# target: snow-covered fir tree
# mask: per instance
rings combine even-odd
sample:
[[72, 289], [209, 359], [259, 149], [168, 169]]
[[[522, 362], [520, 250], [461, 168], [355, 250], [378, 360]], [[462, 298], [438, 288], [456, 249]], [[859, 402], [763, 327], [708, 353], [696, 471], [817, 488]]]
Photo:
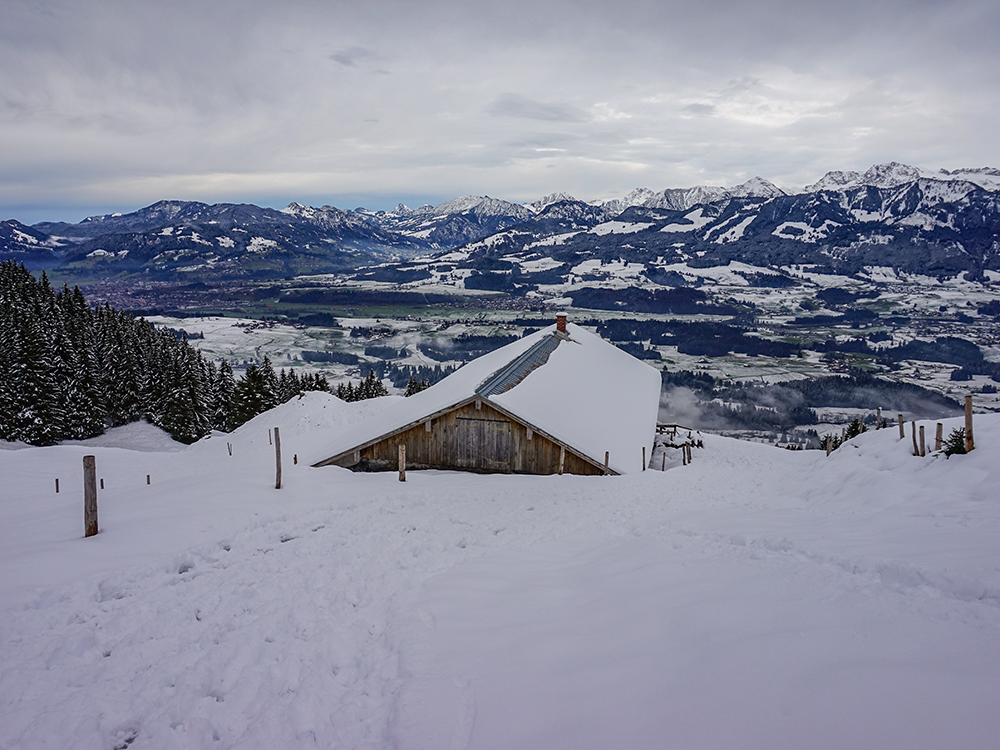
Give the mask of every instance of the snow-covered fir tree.
[[[181, 337], [106, 305], [93, 311], [78, 288], [53, 291], [44, 272], [39, 280], [17, 262], [0, 262], [0, 417], [0, 440], [18, 440], [35, 445], [50, 445], [66, 439], [85, 439], [102, 433], [105, 429], [144, 419], [162, 428], [182, 442], [195, 442], [214, 429], [227, 431], [307, 390], [331, 390], [325, 376], [314, 374], [299, 375], [293, 370], [276, 374], [269, 358], [250, 366], [238, 381], [230, 364], [224, 361], [217, 367]], [[362, 384], [368, 394], [385, 395], [382, 383], [371, 377]]]

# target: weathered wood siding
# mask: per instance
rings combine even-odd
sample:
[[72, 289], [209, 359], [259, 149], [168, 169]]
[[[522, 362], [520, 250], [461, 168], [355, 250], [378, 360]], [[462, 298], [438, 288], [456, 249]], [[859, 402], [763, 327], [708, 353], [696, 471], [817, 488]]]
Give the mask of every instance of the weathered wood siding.
[[[384, 439], [360, 451], [360, 461], [350, 468], [365, 471], [381, 471], [398, 470], [398, 445], [406, 444], [407, 469], [458, 469], [486, 473], [556, 474], [559, 468], [560, 446], [481, 401], [479, 409], [472, 403], [457, 408], [431, 421], [430, 430], [422, 423], [406, 431]], [[590, 475], [601, 474], [603, 470], [567, 449], [564, 461], [564, 473]]]

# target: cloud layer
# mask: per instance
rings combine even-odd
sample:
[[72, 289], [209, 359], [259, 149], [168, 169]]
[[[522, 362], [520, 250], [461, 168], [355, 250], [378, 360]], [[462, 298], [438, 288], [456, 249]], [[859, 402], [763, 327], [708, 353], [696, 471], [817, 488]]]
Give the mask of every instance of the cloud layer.
[[76, 220], [96, 211], [129, 210], [162, 198], [283, 204], [292, 201], [387, 208], [399, 201], [432, 202], [468, 192], [525, 201], [561, 189], [587, 199], [616, 197], [640, 185], [655, 188], [709, 184], [734, 185], [758, 174], [792, 190], [817, 179], [828, 169], [860, 169], [890, 159], [927, 167], [999, 166], [1000, 73], [993, 38], [1000, 16], [996, 3], [962, 0], [945, 6], [918, 1], [793, 3], [788, 0], [686, 3], [674, 2], [414, 3], [379, 0], [275, 4], [253, 1], [225, 3], [57, 0], [48, 3], [8, 0], [0, 10], [0, 218]]

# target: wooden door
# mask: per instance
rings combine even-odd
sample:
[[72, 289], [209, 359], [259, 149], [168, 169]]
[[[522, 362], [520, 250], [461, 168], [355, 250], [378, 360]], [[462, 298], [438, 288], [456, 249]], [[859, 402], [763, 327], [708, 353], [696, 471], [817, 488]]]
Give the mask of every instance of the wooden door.
[[480, 470], [504, 472], [512, 471], [512, 446], [511, 423], [506, 420], [458, 417], [455, 422], [456, 432], [453, 453], [458, 467]]

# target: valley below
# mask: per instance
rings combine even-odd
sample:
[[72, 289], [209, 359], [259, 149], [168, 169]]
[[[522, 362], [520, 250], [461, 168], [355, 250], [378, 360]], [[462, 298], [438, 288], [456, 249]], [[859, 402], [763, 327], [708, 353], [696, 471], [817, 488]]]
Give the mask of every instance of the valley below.
[[[209, 358], [229, 361], [237, 370], [268, 357], [275, 367], [325, 374], [333, 383], [361, 379], [372, 371], [400, 393], [411, 375], [433, 382], [472, 358], [552, 322], [560, 310], [663, 372], [664, 388], [659, 420], [792, 447], [817, 447], [819, 435], [837, 431], [859, 415], [871, 425], [880, 406], [888, 419], [935, 418], [956, 415], [965, 396], [972, 394], [977, 411], [1000, 411], [995, 377], [1000, 371], [1000, 329], [993, 313], [998, 295], [993, 283], [954, 278], [943, 280], [876, 269], [855, 278], [818, 273], [802, 267], [782, 269], [796, 283], [784, 288], [753, 286], [746, 279], [770, 270], [735, 263], [721, 267], [680, 269], [699, 296], [696, 308], [680, 313], [587, 308], [573, 304], [573, 284], [557, 285], [524, 296], [462, 289], [439, 280], [402, 283], [360, 282], [348, 275], [304, 277], [273, 283], [251, 283], [224, 289], [98, 284], [89, 293], [114, 305], [146, 313], [152, 323], [182, 331]], [[622, 284], [621, 264], [592, 264], [590, 288], [621, 292], [636, 288]], [[809, 392], [789, 386], [806, 381], [822, 382], [834, 375], [857, 385], [850, 393]], [[887, 382], [900, 387], [891, 394], [872, 395]]]

